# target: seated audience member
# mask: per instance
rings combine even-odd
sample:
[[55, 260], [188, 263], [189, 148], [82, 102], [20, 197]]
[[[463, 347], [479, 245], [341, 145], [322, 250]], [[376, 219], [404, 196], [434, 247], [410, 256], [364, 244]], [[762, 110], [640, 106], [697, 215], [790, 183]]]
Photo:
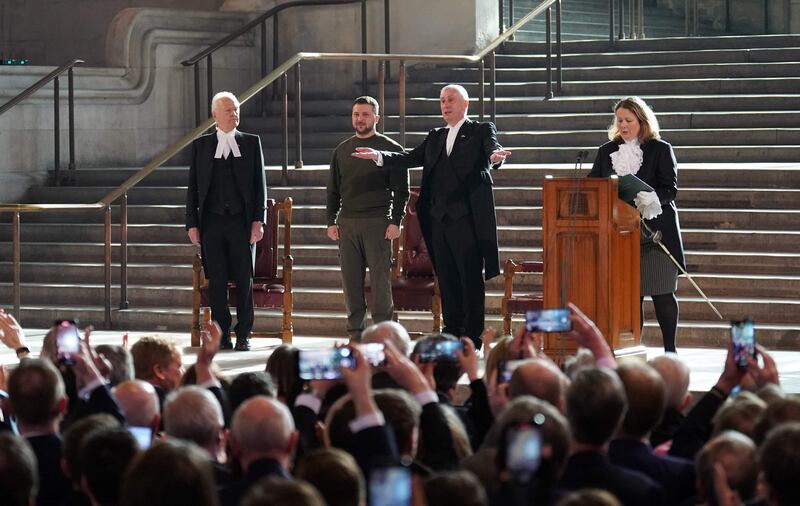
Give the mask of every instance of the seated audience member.
[[161, 424], [160, 405], [158, 395], [153, 385], [145, 381], [139, 380], [130, 380], [117, 385], [112, 392], [125, 417], [127, 426], [144, 427], [151, 429], [152, 433], [156, 434]]
[[121, 383], [134, 379], [134, 372], [133, 359], [131, 353], [123, 347], [119, 345], [102, 344], [95, 346], [95, 352], [109, 363], [110, 367], [107, 377], [110, 386], [113, 387]]
[[88, 499], [81, 490], [82, 474], [81, 476], [82, 463], [80, 459], [82, 448], [87, 438], [96, 431], [111, 428], [120, 427], [119, 421], [107, 414], [89, 415], [76, 421], [64, 432], [62, 442], [62, 458], [61, 467], [65, 474], [72, 484], [72, 489], [68, 503], [73, 506], [88, 504]]
[[620, 366], [617, 372], [623, 384], [628, 402], [628, 408], [616, 438], [611, 441], [608, 453], [611, 463], [643, 473], [662, 486], [664, 493], [665, 504], [679, 504], [695, 494], [695, 475], [693, 462], [684, 459], [654, 454], [649, 443], [650, 432], [658, 423], [664, 410], [665, 402], [665, 392], [664, 383], [660, 375], [650, 366], [637, 363], [627, 363]]
[[570, 494], [558, 503], [558, 506], [621, 506], [620, 502], [611, 494], [603, 490], [595, 489], [586, 489]]
[[762, 482], [765, 487], [765, 497], [767, 506], [786, 506], [800, 504], [800, 481], [797, 476], [797, 471], [800, 467], [800, 422], [789, 422], [779, 426], [769, 433], [759, 450], [758, 457], [762, 475]]
[[737, 431], [753, 439], [755, 426], [768, 405], [756, 395], [750, 392], [742, 391], [736, 397], [730, 398], [725, 402], [713, 418], [713, 428], [712, 437], [729, 430]]
[[268, 373], [261, 371], [254, 372], [245, 372], [238, 375], [232, 380], [228, 389], [228, 401], [231, 413], [234, 413], [239, 406], [246, 400], [257, 395], [276, 398], [276, 389], [271, 377]]
[[288, 479], [293, 454], [298, 437], [291, 414], [286, 406], [278, 401], [264, 396], [256, 396], [244, 402], [234, 414], [231, 428], [230, 443], [233, 454], [245, 474], [241, 479], [230, 483], [220, 491], [221, 506], [237, 506], [250, 487], [263, 477], [274, 476]]
[[715, 494], [715, 468], [721, 466], [727, 481], [727, 487], [738, 496], [740, 504], [755, 499], [756, 488], [759, 471], [756, 459], [756, 448], [752, 440], [742, 434], [732, 431], [727, 431], [713, 438], [699, 452], [696, 459], [697, 485], [697, 494], [699, 503], [710, 506], [717, 505], [719, 501]]
[[218, 500], [215, 492], [211, 466], [204, 452], [191, 443], [175, 440], [165, 440], [157, 443], [134, 458], [124, 475], [120, 492], [120, 506], [173, 506], [180, 505], [203, 506], [218, 506]]
[[663, 494], [661, 486], [643, 474], [612, 464], [606, 454], [608, 443], [620, 425], [627, 409], [627, 401], [622, 383], [615, 372], [601, 368], [579, 370], [566, 394], [566, 414], [573, 437], [573, 450], [559, 484], [570, 491], [585, 488], [598, 488], [611, 492], [626, 506], [662, 504]]
[[511, 399], [526, 395], [533, 396], [548, 402], [562, 412], [564, 408], [564, 393], [568, 385], [569, 381], [566, 377], [550, 359], [536, 358], [527, 361], [519, 365], [514, 371], [509, 382], [508, 394]]
[[9, 432], [2, 432], [0, 436], [0, 496], [5, 506], [34, 506], [39, 482], [36, 458], [30, 446], [26, 440]]
[[139, 451], [138, 443], [128, 430], [122, 427], [112, 427], [93, 431], [87, 437], [80, 450], [81, 477], [81, 489], [91, 502], [92, 506], [118, 506], [120, 497], [119, 493], [122, 483], [122, 478], [130, 464]]
[[754, 441], [758, 444], [762, 443], [772, 429], [783, 423], [790, 422], [800, 422], [800, 399], [793, 397], [787, 397], [773, 402], [768, 405], [757, 422], [754, 428]]
[[184, 373], [182, 362], [182, 354], [173, 342], [160, 337], [147, 337], [140, 338], [131, 348], [131, 353], [133, 357], [135, 374], [136, 379], [146, 381], [154, 386], [161, 404], [168, 393], [179, 386]]
[[400, 324], [394, 321], [386, 320], [369, 326], [362, 331], [361, 338], [361, 343], [382, 343], [391, 342], [398, 351], [404, 356], [408, 356], [412, 348], [412, 342], [407, 330]]
[[205, 451], [214, 469], [216, 486], [222, 486], [229, 481], [230, 475], [224, 464], [226, 460], [225, 450], [226, 440], [223, 412], [218, 400], [208, 390], [195, 386], [184, 386], [175, 390], [168, 395], [164, 404], [164, 430], [167, 437], [182, 439], [192, 442]]
[[326, 506], [325, 501], [318, 491], [308, 483], [298, 480], [289, 480], [276, 477], [267, 477], [257, 482], [242, 500], [241, 506]]
[[467, 471], [454, 471], [436, 474], [426, 480], [424, 486], [425, 495], [427, 506], [447, 506], [455, 504], [462, 506], [484, 506], [488, 505], [485, 491], [475, 476]]
[[298, 479], [307, 481], [321, 494], [328, 506], [366, 506], [366, 494], [364, 478], [354, 458], [348, 453], [337, 448], [325, 448], [315, 450], [305, 455], [295, 468], [294, 476]]
[[523, 425], [533, 426], [539, 430], [541, 437], [541, 458], [539, 466], [529, 485], [536, 492], [530, 495], [530, 501], [538, 501], [543, 504], [551, 504], [563, 495], [556, 486], [564, 468], [569, 452], [570, 436], [567, 422], [557, 409], [547, 402], [528, 396], [522, 396], [512, 400], [499, 416], [488, 433], [483, 445], [474, 455], [462, 461], [462, 466], [476, 475], [487, 490], [491, 504], [504, 505], [510, 500], [511, 488], [514, 484], [506, 469], [505, 458], [507, 454], [506, 439], [511, 429]]
[[665, 388], [666, 404], [664, 414], [658, 426], [652, 430], [650, 440], [651, 444], [656, 447], [671, 440], [674, 434], [685, 418], [684, 413], [693, 400], [689, 391], [690, 371], [686, 363], [682, 361], [676, 353], [668, 353], [649, 360], [647, 364], [657, 371], [664, 381]]
[[304, 382], [299, 376], [298, 365], [299, 350], [291, 345], [285, 345], [281, 344], [270, 355], [267, 361], [266, 368], [266, 372], [269, 373], [277, 389], [276, 395], [278, 400], [289, 406], [294, 406], [295, 400], [302, 391]]

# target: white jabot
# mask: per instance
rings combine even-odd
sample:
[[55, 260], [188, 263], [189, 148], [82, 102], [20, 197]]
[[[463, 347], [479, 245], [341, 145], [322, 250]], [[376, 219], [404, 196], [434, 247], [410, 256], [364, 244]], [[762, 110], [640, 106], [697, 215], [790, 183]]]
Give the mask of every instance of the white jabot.
[[234, 157], [241, 157], [241, 155], [238, 144], [236, 142], [235, 135], [237, 131], [235, 128], [226, 133], [217, 128], [217, 136], [218, 144], [214, 158], [222, 158], [227, 159], [232, 151]]
[[448, 128], [448, 133], [446, 141], [446, 152], [448, 156], [451, 154], [459, 130], [466, 120], [466, 118], [462, 118], [457, 124]]
[[636, 174], [639, 170], [643, 161], [643, 154], [639, 144], [638, 139], [634, 139], [627, 141], [619, 146], [619, 150], [610, 155], [612, 166], [617, 175], [622, 176], [630, 174]]

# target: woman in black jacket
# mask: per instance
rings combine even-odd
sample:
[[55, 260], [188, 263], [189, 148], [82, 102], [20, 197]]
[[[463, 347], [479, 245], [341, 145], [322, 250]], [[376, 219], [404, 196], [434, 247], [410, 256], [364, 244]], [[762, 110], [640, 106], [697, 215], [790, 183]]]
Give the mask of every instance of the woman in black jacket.
[[[646, 225], [654, 232], [660, 232], [662, 242], [677, 262], [685, 269], [685, 263], [677, 209], [674, 202], [677, 191], [677, 164], [671, 145], [660, 138], [658, 121], [649, 106], [640, 97], [628, 97], [619, 101], [614, 107], [615, 120], [609, 128], [608, 134], [610, 141], [600, 147], [589, 177], [608, 177], [615, 174], [621, 176], [633, 174], [653, 188], [655, 192], [640, 192], [632, 203], [639, 211]], [[662, 334], [665, 351], [674, 352], [679, 310], [675, 294], [679, 269], [642, 226], [640, 278], [641, 282], [642, 322], [644, 296], [651, 296]]]

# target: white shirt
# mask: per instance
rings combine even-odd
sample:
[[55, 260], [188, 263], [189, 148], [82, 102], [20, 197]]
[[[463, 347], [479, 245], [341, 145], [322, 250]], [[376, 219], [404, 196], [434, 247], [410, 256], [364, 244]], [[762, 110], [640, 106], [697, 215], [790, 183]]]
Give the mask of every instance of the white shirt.
[[234, 157], [241, 157], [241, 155], [238, 144], [236, 142], [235, 135], [237, 131], [235, 128], [226, 133], [217, 128], [217, 136], [218, 144], [214, 158], [222, 158], [227, 159], [231, 152], [233, 153]]
[[451, 154], [453, 147], [457, 137], [458, 132], [466, 120], [466, 116], [453, 126], [448, 126], [448, 133], [446, 141], [446, 152], [448, 156]]

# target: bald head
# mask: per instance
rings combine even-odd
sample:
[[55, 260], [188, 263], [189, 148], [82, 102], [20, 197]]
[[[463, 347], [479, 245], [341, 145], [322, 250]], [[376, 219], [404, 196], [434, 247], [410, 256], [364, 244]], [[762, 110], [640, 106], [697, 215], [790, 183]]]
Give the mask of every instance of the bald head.
[[222, 409], [216, 397], [207, 389], [196, 386], [185, 386], [171, 393], [167, 398], [164, 404], [164, 429], [169, 436], [191, 441], [213, 454], [217, 451], [217, 446], [221, 441], [221, 431], [224, 426], [224, 421]]
[[382, 343], [391, 342], [403, 355], [408, 356], [411, 349], [411, 340], [407, 330], [400, 324], [391, 320], [387, 320], [367, 327], [362, 333], [362, 343]]
[[651, 367], [646, 364], [630, 362], [620, 365], [617, 371], [618, 375], [624, 386], [628, 403], [628, 410], [623, 421], [622, 431], [625, 435], [636, 438], [646, 437], [659, 422], [663, 414], [665, 406], [665, 390], [663, 378]]
[[289, 409], [279, 401], [263, 396], [256, 396], [244, 402], [237, 410], [234, 415], [231, 426], [231, 430], [238, 456], [246, 470], [251, 461], [261, 458], [274, 458], [286, 466], [296, 441], [295, 425]]
[[664, 382], [666, 401], [666, 407], [678, 410], [682, 410], [685, 404], [688, 394], [689, 384], [689, 376], [690, 372], [688, 367], [675, 353], [668, 353], [649, 360], [648, 364], [660, 374]]
[[566, 378], [560, 370], [550, 360], [533, 359], [518, 366], [513, 373], [509, 385], [509, 396], [513, 399], [525, 395], [533, 396], [548, 402], [553, 406], [559, 409], [563, 408], [563, 397], [565, 389]]
[[160, 415], [160, 409], [158, 396], [152, 384], [141, 380], [130, 380], [119, 384], [114, 388], [112, 392], [129, 425], [135, 426], [152, 427], [154, 422], [157, 426]]

